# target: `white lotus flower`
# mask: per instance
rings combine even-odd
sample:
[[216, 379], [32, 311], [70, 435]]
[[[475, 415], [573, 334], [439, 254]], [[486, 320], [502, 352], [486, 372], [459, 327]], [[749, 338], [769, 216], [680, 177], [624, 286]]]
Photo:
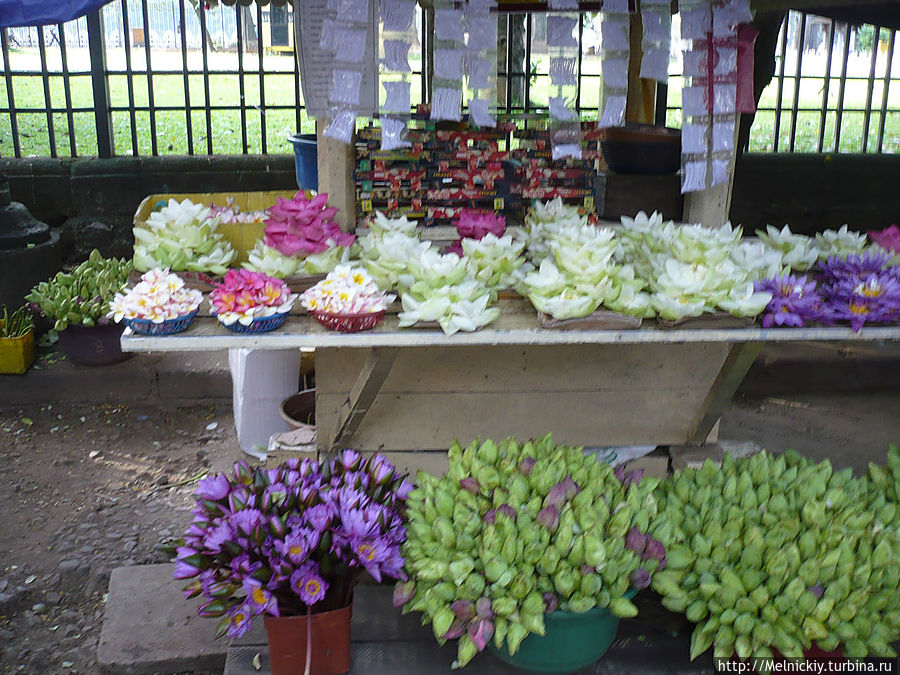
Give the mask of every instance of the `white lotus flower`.
[[525, 275], [523, 281], [523, 286], [527, 289], [525, 294], [535, 294], [544, 296], [557, 295], [569, 284], [569, 279], [563, 274], [552, 260], [548, 258], [541, 263], [539, 270], [530, 273]]
[[550, 315], [556, 319], [565, 319], [585, 317], [595, 311], [600, 304], [599, 298], [577, 292], [576, 290], [567, 288], [557, 295], [547, 296], [533, 294], [528, 297], [537, 310]]
[[745, 272], [749, 279], [754, 280], [769, 278], [783, 274], [786, 270], [783, 261], [783, 252], [777, 249], [773, 249], [763, 242], [759, 241], [744, 241], [730, 251], [730, 258], [734, 264]]
[[807, 236], [792, 233], [788, 225], [780, 230], [770, 225], [768, 225], [765, 232], [757, 229], [756, 234], [758, 238], [772, 248], [782, 251], [784, 264], [795, 270], [806, 271], [818, 261], [818, 251], [813, 239]]
[[439, 321], [450, 309], [452, 302], [448, 294], [440, 294], [436, 293], [428, 298], [419, 300], [409, 294], [401, 294], [401, 300], [403, 311], [398, 314], [399, 327], [408, 327], [420, 322]]
[[281, 279], [299, 274], [301, 268], [304, 262], [302, 258], [293, 256], [286, 256], [275, 249], [266, 245], [262, 238], [256, 242], [254, 248], [248, 253], [248, 261], [242, 265], [245, 269], [263, 273], [269, 276]]
[[390, 233], [400, 232], [411, 235], [415, 232], [418, 222], [414, 220], [409, 220], [405, 214], [399, 218], [389, 218], [382, 211], [377, 211], [369, 225], [370, 232], [383, 235]]
[[868, 242], [866, 234], [849, 230], [846, 224], [838, 230], [826, 230], [815, 235], [816, 242], [819, 252], [819, 258], [825, 260], [833, 256], [845, 257], [853, 254], [858, 255], [862, 253]]
[[726, 299], [718, 301], [718, 307], [737, 317], [754, 317], [762, 313], [773, 297], [771, 293], [754, 291], [754, 282], [749, 282], [742, 286], [733, 288]]
[[421, 253], [418, 259], [410, 262], [410, 270], [417, 278], [434, 287], [457, 284], [467, 276], [467, 268], [466, 261], [454, 253], [441, 254], [432, 247]]
[[620, 313], [643, 318], [650, 318], [654, 316], [655, 312], [651, 305], [651, 296], [647, 293], [640, 290], [636, 290], [635, 286], [631, 284], [623, 284], [618, 287], [614, 298], [606, 300], [604, 303], [609, 309]]
[[451, 335], [459, 331], [472, 332], [494, 321], [500, 316], [501, 310], [496, 307], [487, 307], [490, 299], [487, 293], [473, 300], [458, 300], [451, 305], [450, 312], [439, 320], [442, 328], [446, 334]]
[[707, 305], [706, 300], [692, 296], [671, 296], [657, 293], [652, 296], [651, 300], [651, 304], [661, 318], [675, 321], [683, 318], [699, 316], [706, 311]]

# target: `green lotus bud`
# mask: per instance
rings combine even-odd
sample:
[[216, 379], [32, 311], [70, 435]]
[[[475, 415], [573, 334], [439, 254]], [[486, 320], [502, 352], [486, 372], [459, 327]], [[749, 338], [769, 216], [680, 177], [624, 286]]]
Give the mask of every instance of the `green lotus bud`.
[[811, 617], [807, 617], [803, 622], [802, 627], [803, 635], [811, 641], [816, 641], [825, 639], [828, 635], [828, 631], [822, 623]]
[[451, 668], [456, 669], [462, 668], [467, 665], [478, 652], [478, 648], [472, 640], [467, 634], [463, 634], [458, 640], [457, 653], [457, 659], [452, 663]]
[[475, 567], [475, 561], [469, 557], [464, 557], [449, 564], [449, 572], [454, 581], [457, 586], [460, 586]]
[[688, 606], [685, 614], [687, 619], [693, 623], [697, 623], [707, 616], [708, 612], [708, 607], [706, 602], [702, 600], [697, 600]]
[[[885, 567], [891, 563], [892, 555], [891, 548], [887, 541], [883, 539], [875, 548], [872, 554], [871, 561], [871, 566], [876, 568]], [[891, 522], [892, 518], [886, 521], [882, 520], [882, 522]]]
[[823, 623], [827, 621], [833, 610], [835, 604], [833, 600], [829, 598], [822, 598], [815, 607], [810, 616]]
[[844, 644], [844, 652], [846, 656], [852, 659], [865, 658], [869, 652], [865, 642], [858, 638], [846, 641]]
[[681, 545], [676, 545], [668, 548], [666, 552], [667, 567], [674, 570], [686, 569], [690, 567], [695, 558], [694, 554], [687, 548]]
[[440, 489], [435, 494], [434, 502], [436, 510], [438, 514], [447, 518], [452, 518], [454, 511], [455, 500], [446, 490]]
[[624, 536], [630, 527], [632, 511], [627, 505], [611, 517], [606, 530], [608, 537], [617, 537]]
[[495, 617], [494, 622], [494, 634], [493, 639], [494, 645], [498, 650], [503, 648], [504, 642], [506, 637], [509, 624], [506, 618], [500, 617]]
[[484, 577], [480, 574], [476, 572], [471, 572], [466, 578], [461, 587], [461, 597], [474, 600], [482, 595], [485, 589], [486, 583]]
[[564, 563], [560, 563], [555, 574], [553, 575], [554, 587], [561, 598], [569, 598], [574, 590], [576, 585], [580, 580], [577, 572]]
[[539, 567], [544, 574], [550, 575], [554, 574], [557, 568], [560, 558], [558, 551], [555, 548], [551, 547], [546, 549], [540, 559]]
[[523, 600], [533, 587], [533, 577], [520, 573], [513, 579], [509, 589], [510, 595], [517, 600]]
[[522, 641], [528, 634], [528, 629], [523, 626], [522, 624], [513, 622], [509, 624], [507, 632], [507, 645], [508, 651], [512, 656], [517, 652]]
[[754, 642], [761, 645], [769, 645], [773, 643], [775, 636], [774, 628], [768, 622], [759, 622], [754, 627], [752, 631], [752, 637]]
[[674, 613], [681, 613], [685, 612], [688, 605], [688, 596], [684, 594], [680, 596], [674, 597], [669, 596], [663, 597], [661, 603], [665, 608]]
[[701, 630], [699, 625], [692, 633], [690, 652], [690, 656], [691, 660], [695, 660], [699, 656], [708, 650], [712, 645], [714, 637], [714, 633], [706, 630]]
[[603, 542], [597, 537], [587, 532], [584, 537], [584, 562], [591, 567], [597, 568], [603, 565], [607, 558], [607, 553]]
[[582, 575], [580, 582], [580, 587], [581, 591], [585, 596], [592, 597], [596, 596], [603, 587], [603, 581], [601, 576], [595, 573]]
[[691, 539], [692, 549], [697, 557], [708, 557], [711, 553], [712, 549], [712, 545], [710, 541], [698, 533]]
[[434, 634], [436, 638], [441, 638], [450, 628], [455, 616], [452, 610], [449, 607], [445, 606], [435, 614], [432, 621]]
[[835, 635], [830, 635], [826, 638], [818, 641], [817, 646], [824, 651], [829, 652], [836, 650], [841, 645], [840, 639]]
[[596, 600], [593, 596], [585, 595], [580, 595], [569, 600], [566, 604], [566, 610], [573, 613], [584, 613], [594, 608], [597, 604]]
[[766, 621], [770, 623], [775, 623], [779, 617], [779, 613], [776, 607], [772, 604], [766, 604], [761, 608], [760, 613], [762, 618]]
[[636, 616], [638, 612], [637, 607], [627, 598], [623, 596], [611, 598], [609, 605], [610, 612], [614, 615], [621, 618], [630, 618]]
[[418, 579], [424, 581], [437, 581], [443, 578], [450, 568], [448, 562], [437, 560], [431, 560], [420, 566], [417, 573]]
[[490, 439], [482, 443], [478, 451], [478, 456], [480, 460], [487, 464], [496, 464], [498, 457], [498, 450], [496, 444]]
[[507, 596], [493, 599], [491, 607], [496, 615], [508, 617], [516, 611], [517, 603], [515, 599]]

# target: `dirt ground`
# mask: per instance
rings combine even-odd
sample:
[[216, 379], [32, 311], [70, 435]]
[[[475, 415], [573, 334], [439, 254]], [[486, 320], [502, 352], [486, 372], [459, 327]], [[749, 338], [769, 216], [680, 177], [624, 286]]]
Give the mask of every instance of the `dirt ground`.
[[[180, 535], [189, 520], [190, 495], [197, 480], [207, 472], [223, 470], [241, 455], [236, 443], [230, 409], [194, 408], [166, 410], [103, 406], [84, 407], [74, 403], [0, 412], [0, 653], [0, 673], [95, 673], [95, 653], [101, 625], [109, 571], [116, 566], [166, 561], [167, 556], [156, 547]], [[900, 443], [900, 392], [876, 395], [822, 396], [737, 400], [724, 417], [720, 436], [727, 439], [753, 440], [776, 452], [791, 447], [816, 458], [830, 457], [836, 466], [863, 470], [869, 461], [882, 461], [890, 441]]]
[[105, 406], [56, 405], [0, 413], [0, 603], [0, 672], [49, 673], [95, 673], [95, 650], [100, 632], [109, 571], [117, 566], [167, 561], [167, 556], [155, 547], [181, 535], [190, 519], [190, 495], [198, 478], [209, 471], [221, 471], [239, 456], [230, 411], [220, 412], [211, 407], [164, 411]]

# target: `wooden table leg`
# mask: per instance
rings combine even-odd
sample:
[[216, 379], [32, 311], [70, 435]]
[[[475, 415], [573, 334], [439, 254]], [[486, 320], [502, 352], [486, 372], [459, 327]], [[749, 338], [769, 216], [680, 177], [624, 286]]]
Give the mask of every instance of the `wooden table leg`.
[[735, 343], [730, 349], [727, 357], [701, 408], [700, 417], [687, 442], [691, 445], [699, 445], [704, 443], [734, 395], [756, 358], [762, 347], [762, 343]]
[[342, 448], [346, 447], [366, 415], [390, 372], [397, 353], [397, 348], [371, 348], [365, 362], [342, 407], [337, 431], [329, 446], [329, 452], [333, 453]]

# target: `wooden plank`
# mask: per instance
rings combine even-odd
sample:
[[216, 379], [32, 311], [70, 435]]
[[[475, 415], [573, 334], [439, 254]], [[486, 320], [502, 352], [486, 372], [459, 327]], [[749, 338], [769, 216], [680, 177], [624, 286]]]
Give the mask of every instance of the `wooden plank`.
[[[599, 446], [659, 444], [679, 444], [685, 442], [694, 426], [698, 411], [706, 396], [708, 388], [699, 389], [637, 392], [550, 392], [530, 391], [505, 393], [393, 394], [378, 397], [355, 435], [353, 447], [363, 450], [445, 450], [455, 438], [467, 442], [477, 437], [503, 438], [510, 435], [519, 438], [537, 437], [552, 431], [559, 442], [575, 445]], [[327, 437], [333, 434], [337, 423], [336, 411], [345, 399], [341, 396], [330, 395], [321, 397], [317, 414], [319, 433]]]
[[699, 418], [689, 440], [692, 443], [699, 444], [705, 442], [710, 436], [737, 389], [755, 360], [761, 349], [761, 343], [747, 343], [732, 346], [726, 359], [701, 408]]
[[[328, 447], [331, 451], [347, 446], [368, 412], [391, 369], [396, 355], [396, 350], [388, 348], [376, 348], [369, 351], [356, 379], [351, 387], [347, 398], [341, 407], [333, 436], [325, 436], [317, 429], [320, 447]], [[317, 390], [317, 410], [320, 395]], [[332, 439], [330, 443], [323, 443], [328, 438]], [[326, 353], [330, 350], [322, 350]]]
[[[508, 346], [473, 348], [464, 347], [403, 349], [394, 362], [393, 367], [381, 390], [382, 394], [456, 392], [504, 393], [510, 391], [634, 391], [680, 389], [702, 386], [714, 380], [728, 353], [728, 345], [714, 343], [687, 345], [588, 345], [533, 348]], [[319, 395], [346, 394], [364, 365], [366, 351], [347, 349], [317, 350], [317, 391]]]
[[664, 330], [649, 326], [639, 330], [623, 331], [596, 330], [578, 331], [545, 330], [538, 327], [536, 316], [521, 314], [506, 314], [483, 330], [449, 336], [438, 330], [399, 329], [396, 317], [388, 317], [373, 330], [352, 334], [343, 334], [327, 330], [308, 317], [289, 317], [285, 325], [276, 331], [260, 334], [236, 334], [219, 325], [211, 318], [200, 318], [185, 332], [170, 336], [139, 336], [126, 329], [122, 339], [122, 351], [133, 352], [211, 351], [236, 348], [263, 349], [346, 347], [352, 348], [391, 347], [523, 345], [608, 344], [669, 344], [674, 343], [835, 341], [868, 342], [900, 339], [900, 327], [865, 327], [858, 333], [849, 327], [763, 328], [758, 327], [719, 329], [686, 329]]
[[[448, 457], [445, 449], [430, 451], [390, 451], [380, 452], [401, 472], [414, 477], [417, 471], [422, 470], [436, 476], [445, 474], [448, 469]], [[365, 451], [361, 453], [365, 456], [373, 455], [376, 451]]]
[[323, 136], [325, 124], [317, 123], [318, 193], [328, 193], [328, 205], [339, 209], [335, 219], [344, 231], [354, 231], [356, 226], [356, 190], [353, 178], [355, 166], [355, 148], [352, 140], [349, 145]]

